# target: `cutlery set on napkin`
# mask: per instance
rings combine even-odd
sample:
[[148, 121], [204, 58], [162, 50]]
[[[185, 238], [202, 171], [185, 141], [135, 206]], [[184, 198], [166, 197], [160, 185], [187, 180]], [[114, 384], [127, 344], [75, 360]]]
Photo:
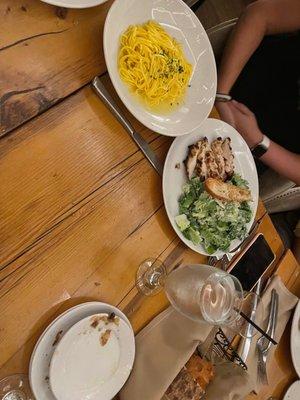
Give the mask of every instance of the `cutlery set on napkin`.
[[[200, 342], [204, 342], [212, 329], [208, 324], [196, 322], [185, 317], [170, 307], [155, 318], [136, 336], [136, 358], [133, 370], [120, 395], [121, 400], [133, 400], [142, 398], [146, 400], [172, 400], [164, 396], [167, 390], [181, 370], [192, 356]], [[221, 400], [242, 399], [252, 391], [258, 391], [262, 383], [258, 376], [258, 364], [261, 359], [258, 348], [262, 349], [264, 362], [266, 367], [266, 374], [268, 374], [268, 362], [271, 358], [275, 350], [275, 346], [269, 344], [257, 336], [252, 337], [246, 357], [247, 371], [234, 363], [224, 360], [216, 365], [213, 379], [207, 386], [204, 399], [209, 400], [217, 399]], [[289, 292], [282, 282], [279, 276], [275, 275], [270, 281], [267, 287], [260, 297], [266, 311], [266, 317], [269, 322], [267, 330], [276, 340], [280, 340], [291, 313], [297, 302], [298, 298]], [[193, 397], [181, 397], [180, 398], [192, 399]], [[262, 340], [261, 346], [256, 344]]]

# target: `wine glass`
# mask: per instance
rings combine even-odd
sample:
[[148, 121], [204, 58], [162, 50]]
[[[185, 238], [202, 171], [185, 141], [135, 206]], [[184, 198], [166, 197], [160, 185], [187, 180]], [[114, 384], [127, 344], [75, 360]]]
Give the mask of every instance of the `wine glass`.
[[27, 375], [21, 374], [16, 374], [5, 377], [0, 381], [0, 400], [34, 400], [34, 397], [31, 391]]
[[[261, 326], [264, 320], [264, 315], [261, 301], [255, 293], [247, 293], [243, 291], [242, 286], [237, 278], [224, 271], [208, 265], [188, 265], [175, 269], [169, 275], [163, 263], [157, 259], [147, 259], [140, 266], [137, 273], [137, 286], [140, 291], [146, 295], [152, 295], [157, 293], [164, 287], [167, 296], [172, 306], [180, 313], [193, 320], [200, 322], [205, 322], [215, 326], [226, 327], [244, 337], [251, 337], [258, 333], [256, 329], [248, 329], [249, 323], [241, 316], [241, 312], [250, 317], [257, 325]], [[254, 302], [256, 307], [256, 312], [253, 314], [253, 306]]]
[[136, 285], [139, 291], [145, 295], [155, 295], [163, 289], [165, 281], [168, 275], [167, 270], [165, 266], [161, 260], [152, 258], [148, 258], [141, 263], [137, 271], [136, 276]]

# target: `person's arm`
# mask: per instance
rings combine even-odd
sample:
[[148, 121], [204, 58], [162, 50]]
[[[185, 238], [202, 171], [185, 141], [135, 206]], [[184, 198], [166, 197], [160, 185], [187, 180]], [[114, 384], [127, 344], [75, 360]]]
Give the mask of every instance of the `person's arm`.
[[[281, 175], [296, 183], [298, 185], [300, 185], [300, 155], [289, 151], [271, 140], [269, 150], [259, 159], [264, 163]], [[245, 140], [250, 148], [252, 148], [260, 142], [262, 142], [263, 134], [259, 128], [254, 114], [244, 105], [233, 100], [234, 101], [227, 102], [226, 105], [233, 117], [234, 121], [233, 125]]]
[[224, 52], [218, 74], [218, 86], [217, 91], [220, 93], [228, 94], [245, 65], [259, 45], [265, 35], [272, 34], [295, 31], [300, 28], [300, 0], [258, 0], [248, 6], [240, 18], [230, 37]]
[[284, 148], [271, 140], [269, 150], [259, 159], [264, 163], [277, 172], [281, 175], [296, 183], [298, 185], [300, 185], [300, 155], [289, 151]]

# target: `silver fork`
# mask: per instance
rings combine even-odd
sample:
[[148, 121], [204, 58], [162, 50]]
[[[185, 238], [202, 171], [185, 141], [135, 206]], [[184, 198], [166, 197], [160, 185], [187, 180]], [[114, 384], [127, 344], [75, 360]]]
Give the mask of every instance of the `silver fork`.
[[[257, 368], [258, 378], [258, 382], [264, 385], [268, 385], [268, 381], [266, 368], [267, 356], [271, 346], [271, 342], [267, 340], [263, 335], [257, 340], [258, 363]], [[278, 306], [278, 295], [275, 289], [272, 289], [271, 296], [271, 301], [270, 310], [267, 329], [266, 333], [273, 338], [274, 336], [276, 326], [277, 322]]]

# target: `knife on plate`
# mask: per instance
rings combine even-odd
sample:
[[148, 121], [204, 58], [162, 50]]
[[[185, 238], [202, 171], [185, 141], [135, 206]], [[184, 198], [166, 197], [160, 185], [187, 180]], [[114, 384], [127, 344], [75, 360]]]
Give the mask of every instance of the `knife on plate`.
[[140, 149], [157, 173], [162, 176], [163, 172], [163, 165], [161, 161], [157, 157], [154, 152], [150, 147], [148, 143], [141, 137], [139, 133], [135, 131], [135, 130], [129, 121], [124, 115], [119, 107], [113, 99], [101, 81], [99, 77], [95, 77], [92, 82], [92, 86], [95, 92], [101, 99], [108, 108], [121, 124], [128, 133], [133, 140]]

